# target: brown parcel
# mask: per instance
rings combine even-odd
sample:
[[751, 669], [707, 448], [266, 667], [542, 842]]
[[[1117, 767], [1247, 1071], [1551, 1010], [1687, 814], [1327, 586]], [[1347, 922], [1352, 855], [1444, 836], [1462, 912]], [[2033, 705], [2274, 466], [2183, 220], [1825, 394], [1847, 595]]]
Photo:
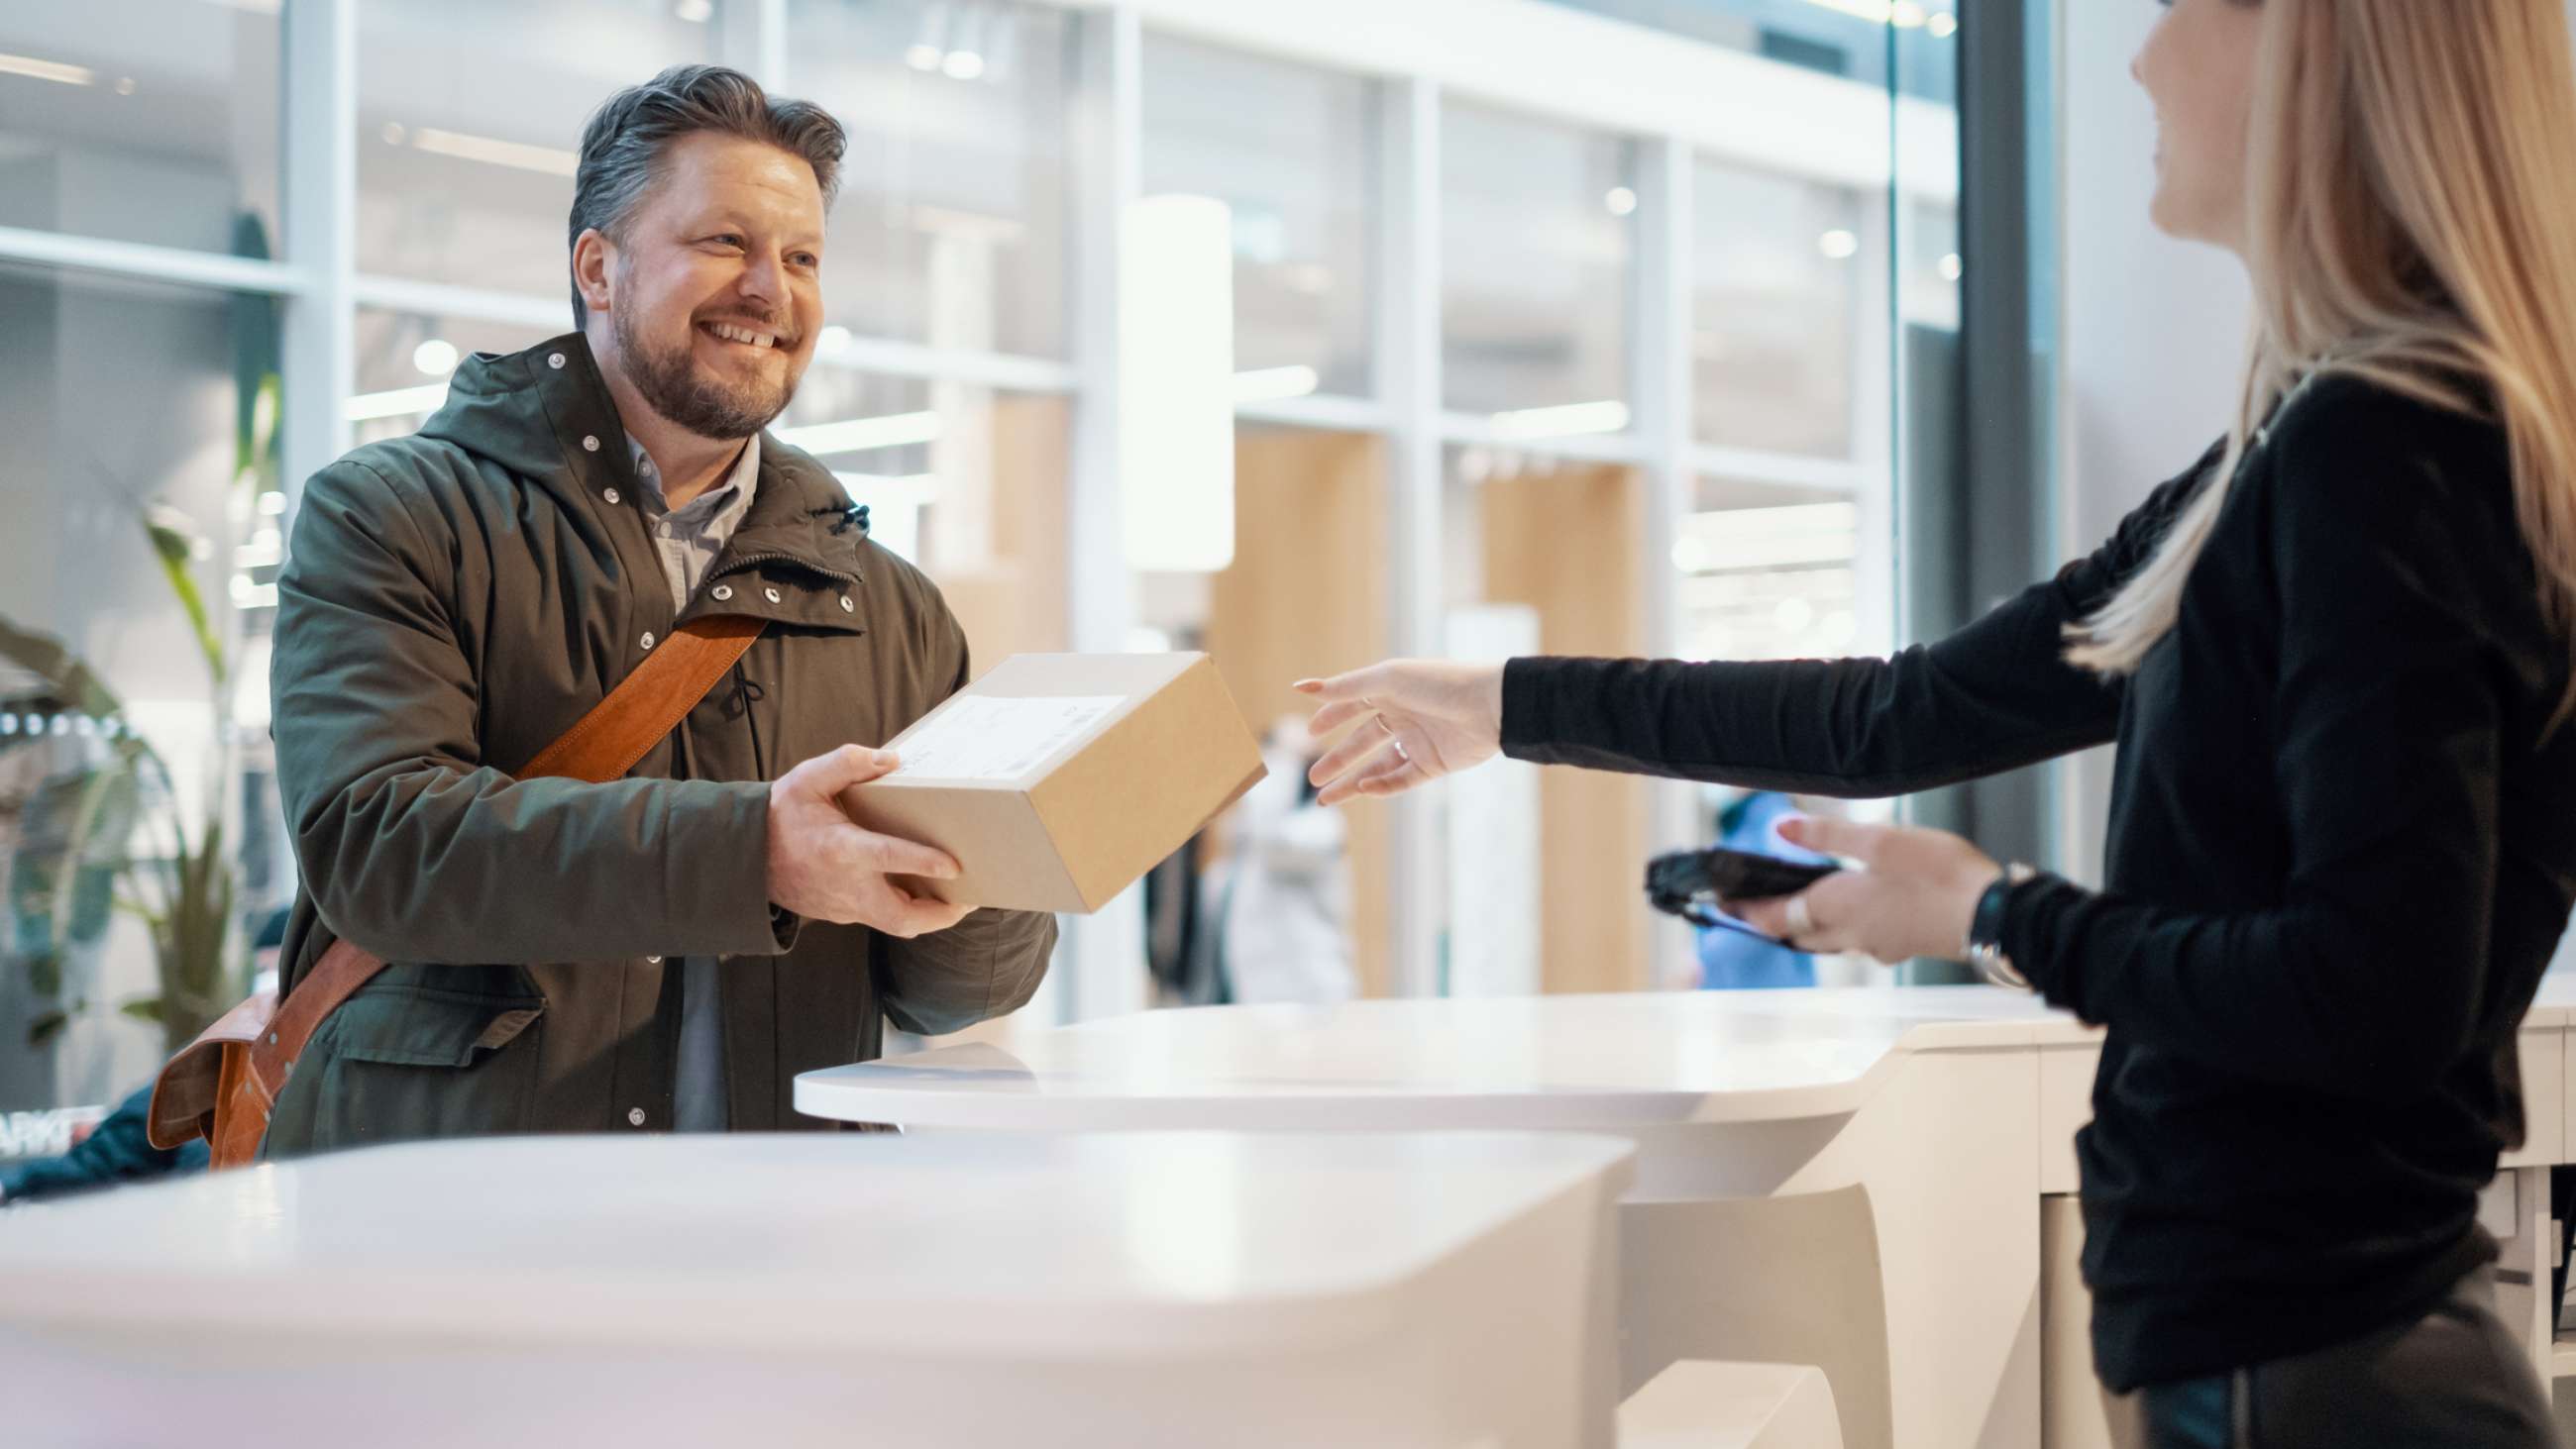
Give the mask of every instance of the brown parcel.
[[861, 826], [935, 846], [959, 860], [962, 877], [940, 882], [903, 881], [906, 887], [956, 904], [1086, 914], [1099, 909], [1177, 849], [1267, 774], [1258, 745], [1211, 660], [1203, 654], [1014, 655], [888, 744], [904, 761], [896, 773], [845, 792], [841, 802]]

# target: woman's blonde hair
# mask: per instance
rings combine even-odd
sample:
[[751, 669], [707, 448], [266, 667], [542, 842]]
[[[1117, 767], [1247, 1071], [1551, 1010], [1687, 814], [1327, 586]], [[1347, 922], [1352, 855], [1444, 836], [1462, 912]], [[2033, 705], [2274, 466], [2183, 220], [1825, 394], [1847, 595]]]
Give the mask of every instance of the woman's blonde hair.
[[2551, 617], [2576, 626], [2576, 81], [2562, 0], [2256, 0], [2265, 6], [2248, 143], [2247, 257], [2256, 296], [2254, 335], [2238, 413], [2216, 472], [2175, 522], [2155, 554], [2095, 615], [2070, 629], [2069, 661], [2106, 674], [2130, 673], [2174, 624], [2184, 583], [2210, 534], [2238, 464], [2267, 418], [2303, 380], [2327, 373], [2351, 374], [2439, 407], [2470, 412], [2481, 405], [2462, 384], [2490, 390], [2510, 441], [2515, 502]]

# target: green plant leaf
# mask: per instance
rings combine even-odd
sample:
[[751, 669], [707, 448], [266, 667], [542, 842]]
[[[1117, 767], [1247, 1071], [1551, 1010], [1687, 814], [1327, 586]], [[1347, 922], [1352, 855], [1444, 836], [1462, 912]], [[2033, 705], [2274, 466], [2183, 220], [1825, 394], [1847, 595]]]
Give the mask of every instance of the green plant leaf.
[[35, 1018], [28, 1027], [27, 1042], [31, 1049], [40, 1048], [66, 1028], [69, 1021], [67, 1013], [58, 1010], [45, 1013]]
[[122, 1002], [119, 1009], [123, 1014], [141, 1020], [159, 1023], [164, 1019], [164, 1007], [162, 997], [139, 997]]
[[50, 947], [25, 957], [29, 985], [37, 996], [45, 998], [59, 998], [63, 985], [63, 958], [59, 947]]
[[0, 657], [43, 680], [42, 696], [67, 708], [101, 718], [121, 717], [122, 705], [102, 681], [55, 636], [23, 628], [4, 616], [0, 616]]
[[142, 520], [167, 582], [189, 618], [199, 647], [219, 691], [226, 680], [227, 669], [224, 646], [216, 635], [203, 593], [198, 585], [192, 565], [201, 540], [184, 514], [165, 505], [146, 510]]

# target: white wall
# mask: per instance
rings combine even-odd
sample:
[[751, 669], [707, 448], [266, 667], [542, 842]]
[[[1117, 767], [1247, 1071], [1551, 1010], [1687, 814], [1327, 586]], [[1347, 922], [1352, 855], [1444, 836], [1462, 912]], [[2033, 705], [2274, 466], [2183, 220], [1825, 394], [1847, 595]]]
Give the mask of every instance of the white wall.
[[[2147, 217], [2153, 182], [2154, 120], [2145, 96], [2128, 72], [2132, 57], [2162, 8], [2148, 3], [2061, 0], [2061, 193], [2064, 209], [2063, 369], [2060, 392], [2061, 488], [2057, 516], [2059, 551], [2068, 558], [2096, 547], [2152, 488], [2189, 464], [2227, 424], [2247, 326], [2248, 289], [2237, 261], [2216, 249], [2172, 241], [2154, 230]], [[2097, 884], [2110, 778], [2108, 750], [2069, 761], [2060, 796], [2060, 869]]]

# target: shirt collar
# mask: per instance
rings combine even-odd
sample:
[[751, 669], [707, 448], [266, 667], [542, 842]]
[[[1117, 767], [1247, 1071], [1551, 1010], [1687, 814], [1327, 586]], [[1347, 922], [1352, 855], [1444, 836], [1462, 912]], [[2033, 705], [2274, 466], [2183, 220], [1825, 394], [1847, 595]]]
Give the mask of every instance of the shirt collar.
[[[747, 438], [736, 464], [722, 483], [699, 496], [676, 514], [694, 519], [721, 513], [747, 510], [757, 490], [757, 477], [760, 452], [760, 435], [754, 434]], [[635, 476], [658, 511], [670, 512], [659, 469], [641, 443], [630, 433], [626, 435]]]

